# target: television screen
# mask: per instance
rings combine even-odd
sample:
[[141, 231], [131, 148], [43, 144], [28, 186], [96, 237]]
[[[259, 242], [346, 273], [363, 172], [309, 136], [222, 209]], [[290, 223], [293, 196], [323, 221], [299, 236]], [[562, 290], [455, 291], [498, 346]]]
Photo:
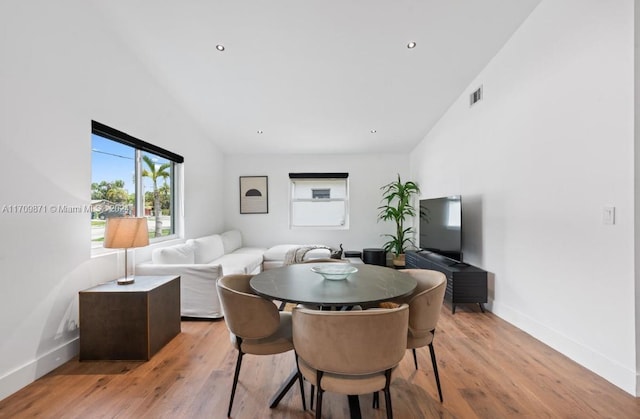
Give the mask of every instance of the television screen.
[[457, 195], [453, 196], [420, 200], [419, 245], [422, 250], [430, 251], [442, 255], [460, 262], [462, 262], [462, 215], [461, 196]]

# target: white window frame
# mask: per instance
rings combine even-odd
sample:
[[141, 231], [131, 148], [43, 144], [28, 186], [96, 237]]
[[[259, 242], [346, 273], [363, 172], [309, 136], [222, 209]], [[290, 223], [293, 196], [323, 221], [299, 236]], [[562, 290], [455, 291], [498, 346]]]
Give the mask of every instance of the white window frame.
[[[348, 174], [316, 173], [304, 174], [306, 173], [299, 173], [295, 174], [290, 174], [289, 212], [289, 229], [349, 230], [349, 183]], [[312, 208], [311, 206], [318, 204], [318, 208], [315, 208], [311, 211], [321, 211], [320, 207], [325, 206], [332, 203], [343, 203], [341, 218], [340, 222], [333, 224], [326, 224], [321, 221], [317, 223], [302, 223], [294, 219], [297, 211], [306, 211], [303, 207]], [[311, 183], [326, 183], [338, 185], [344, 189], [344, 197], [317, 198], [307, 197], [304, 198], [296, 197], [296, 186], [308, 185]], [[309, 191], [316, 189], [326, 189], [326, 186], [316, 187], [308, 186]], [[313, 218], [312, 214], [309, 218]]]

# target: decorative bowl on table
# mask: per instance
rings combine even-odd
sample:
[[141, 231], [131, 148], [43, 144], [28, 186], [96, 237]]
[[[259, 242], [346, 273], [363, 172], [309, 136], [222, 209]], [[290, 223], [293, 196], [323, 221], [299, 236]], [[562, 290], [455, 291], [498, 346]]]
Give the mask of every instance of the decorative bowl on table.
[[326, 279], [331, 280], [344, 280], [350, 275], [358, 271], [356, 267], [346, 264], [322, 264], [324, 265], [313, 266], [310, 270], [321, 275]]

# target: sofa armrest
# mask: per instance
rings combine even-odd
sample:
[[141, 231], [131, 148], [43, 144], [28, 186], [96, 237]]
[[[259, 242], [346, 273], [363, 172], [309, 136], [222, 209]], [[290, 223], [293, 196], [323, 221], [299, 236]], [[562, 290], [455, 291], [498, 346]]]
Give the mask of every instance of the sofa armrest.
[[181, 315], [185, 317], [210, 318], [217, 318], [224, 317], [217, 293], [216, 283], [217, 279], [222, 276], [222, 266], [213, 264], [162, 264], [144, 263], [136, 266], [136, 275], [178, 275], [182, 278], [180, 279], [181, 295]]

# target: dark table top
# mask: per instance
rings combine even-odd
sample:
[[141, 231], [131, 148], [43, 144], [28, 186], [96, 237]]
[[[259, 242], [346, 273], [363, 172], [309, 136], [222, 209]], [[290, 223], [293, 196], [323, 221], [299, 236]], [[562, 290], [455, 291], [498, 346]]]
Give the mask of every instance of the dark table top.
[[393, 269], [376, 265], [362, 264], [352, 265], [359, 270], [343, 280], [328, 280], [310, 270], [314, 266], [326, 266], [326, 263], [304, 263], [286, 266], [261, 272], [251, 279], [250, 286], [258, 294], [271, 299], [289, 302], [330, 306], [355, 305], [385, 301], [410, 294], [417, 285], [416, 280], [409, 275]]

